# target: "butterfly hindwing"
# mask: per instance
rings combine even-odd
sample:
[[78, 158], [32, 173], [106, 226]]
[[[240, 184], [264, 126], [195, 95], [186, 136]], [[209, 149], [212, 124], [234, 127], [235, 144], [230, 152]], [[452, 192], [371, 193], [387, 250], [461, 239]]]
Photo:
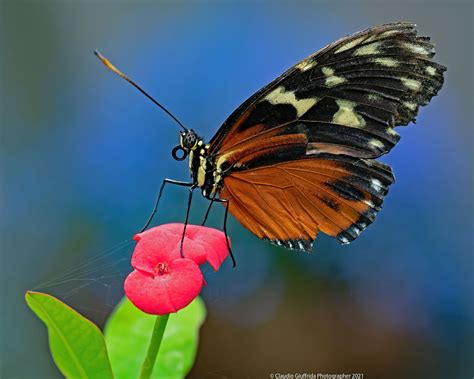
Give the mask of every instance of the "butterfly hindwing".
[[374, 219], [393, 180], [393, 176], [389, 168], [373, 160], [358, 160], [347, 157], [342, 160], [336, 156], [327, 155], [323, 158], [308, 158], [283, 162], [264, 167], [237, 171], [225, 178], [221, 196], [229, 200], [229, 210], [243, 225], [260, 238], [267, 239], [276, 244], [292, 249], [311, 251], [312, 242], [320, 231], [337, 238], [341, 243], [348, 243], [354, 240]]

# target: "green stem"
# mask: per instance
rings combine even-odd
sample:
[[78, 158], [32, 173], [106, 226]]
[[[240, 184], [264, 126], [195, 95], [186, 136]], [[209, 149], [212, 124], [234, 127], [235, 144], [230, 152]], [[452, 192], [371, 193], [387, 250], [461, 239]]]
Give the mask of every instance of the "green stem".
[[139, 379], [147, 379], [151, 377], [156, 359], [161, 343], [164, 332], [169, 318], [169, 314], [161, 316], [157, 316], [151, 338], [146, 357], [142, 365], [140, 376]]

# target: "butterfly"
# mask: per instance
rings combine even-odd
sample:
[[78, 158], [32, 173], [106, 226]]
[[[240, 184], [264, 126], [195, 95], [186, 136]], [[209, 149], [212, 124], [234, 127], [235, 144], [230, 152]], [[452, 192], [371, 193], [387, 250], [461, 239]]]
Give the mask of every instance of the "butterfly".
[[394, 128], [414, 122], [420, 106], [426, 105], [442, 86], [445, 67], [432, 61], [434, 50], [429, 37], [419, 37], [413, 23], [392, 23], [370, 28], [337, 40], [298, 63], [249, 98], [232, 113], [209, 142], [205, 142], [196, 132], [183, 126], [173, 115], [115, 68], [103, 57], [98, 55], [104, 63], [129, 81], [164, 110], [181, 125], [180, 142], [171, 153], [176, 160], [188, 158], [191, 182], [180, 182], [166, 179], [161, 188], [156, 205], [147, 225], [155, 213], [165, 184], [172, 183], [190, 187], [186, 225], [188, 218], [193, 189], [200, 188], [204, 197], [210, 200], [222, 202], [226, 207], [224, 230], [228, 211], [245, 227], [259, 238], [292, 250], [311, 251], [313, 243], [320, 231], [335, 238], [343, 245], [354, 241], [374, 220], [394, 179], [392, 169], [376, 159], [392, 150], [401, 137]]

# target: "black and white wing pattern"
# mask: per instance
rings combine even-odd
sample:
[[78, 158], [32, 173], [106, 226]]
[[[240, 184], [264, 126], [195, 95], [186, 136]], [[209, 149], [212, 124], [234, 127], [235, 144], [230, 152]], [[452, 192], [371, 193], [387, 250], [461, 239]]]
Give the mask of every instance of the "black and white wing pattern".
[[[418, 37], [413, 23], [394, 23], [374, 27], [341, 39], [331, 44], [298, 63], [278, 78], [245, 101], [225, 122], [211, 141], [211, 152], [228, 150], [243, 140], [247, 141], [250, 135], [255, 138], [269, 131], [287, 134], [304, 131], [308, 138], [308, 152], [325, 152], [363, 158], [376, 158], [388, 152], [400, 139], [394, 127], [404, 125], [415, 120], [419, 107], [425, 105], [437, 94], [443, 83], [443, 74], [445, 67], [432, 61], [434, 49], [429, 37]], [[260, 126], [252, 132], [256, 125]]]
[[420, 106], [426, 105], [442, 86], [445, 67], [433, 62], [434, 50], [429, 38], [417, 36], [415, 25], [410, 23], [395, 23], [374, 27], [338, 40], [300, 62], [244, 102], [224, 123], [210, 142], [209, 151], [214, 160], [214, 185], [221, 190], [220, 195], [229, 201], [229, 211], [246, 227], [259, 237], [288, 248], [310, 250], [313, 241], [319, 231], [335, 237], [342, 243], [352, 242], [373, 221], [394, 179], [391, 168], [374, 160], [392, 149], [400, 137], [394, 128], [414, 121]]

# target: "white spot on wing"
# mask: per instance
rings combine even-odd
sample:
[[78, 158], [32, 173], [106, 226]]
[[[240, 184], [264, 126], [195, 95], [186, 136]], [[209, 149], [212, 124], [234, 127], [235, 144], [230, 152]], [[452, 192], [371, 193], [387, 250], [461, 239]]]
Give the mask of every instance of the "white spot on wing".
[[360, 128], [365, 126], [365, 121], [363, 117], [353, 110], [357, 104], [357, 103], [351, 101], [339, 99], [335, 101], [339, 107], [339, 109], [334, 115], [332, 120], [334, 123], [347, 126]]
[[364, 203], [370, 207], [373, 208], [375, 207], [375, 204], [370, 200], [363, 200]]
[[407, 108], [411, 110], [416, 110], [417, 104], [412, 102], [403, 102], [403, 105]]
[[328, 67], [323, 67], [322, 69], [322, 73], [326, 76], [326, 80], [325, 83], [328, 87], [332, 87], [339, 84], [346, 82], [346, 78], [334, 75], [334, 70]]
[[301, 250], [304, 250], [304, 246], [301, 241], [298, 241], [298, 245]]
[[364, 40], [365, 36], [354, 39], [353, 41], [348, 42], [344, 44], [335, 51], [336, 54], [345, 51], [354, 47]]
[[280, 86], [267, 95], [263, 100], [267, 100], [272, 104], [291, 104], [295, 108], [297, 112], [297, 116], [300, 117], [305, 113], [313, 106], [317, 103], [318, 98], [296, 99], [295, 95], [293, 91], [285, 91], [285, 87]]
[[369, 142], [369, 146], [370, 145], [377, 148], [382, 149], [384, 148], [384, 144], [379, 140], [375, 139], [371, 139]]
[[396, 60], [392, 58], [382, 57], [378, 57], [373, 60], [374, 62], [386, 67], [397, 67], [399, 64], [400, 63]]
[[310, 59], [306, 59], [295, 65], [297, 66], [294, 66], [302, 72], [304, 72], [314, 67], [317, 63], [315, 60]]
[[425, 69], [425, 70], [429, 75], [434, 76], [436, 75], [437, 71], [434, 67], [430, 66], [426, 66]]
[[400, 79], [405, 87], [406, 87], [414, 91], [418, 91], [421, 87], [421, 83], [418, 81], [413, 79], [402, 77]]
[[398, 134], [395, 130], [394, 128], [390, 127], [388, 128], [387, 129], [387, 133], [393, 136], [398, 136]]
[[371, 42], [379, 38], [379, 35], [375, 34], [376, 35], [372, 35], [364, 40], [363, 42], [366, 43]]
[[405, 48], [413, 53], [420, 55], [429, 55], [430, 53], [430, 52], [425, 46], [413, 44], [411, 43], [403, 43], [403, 47], [405, 47]]
[[345, 237], [341, 237], [340, 240], [343, 244], [345, 244], [349, 243], [349, 240]]
[[381, 44], [380, 40], [379, 42], [374, 42], [356, 49], [354, 53], [355, 56], [366, 55], [374, 55], [379, 53], [379, 49], [378, 49]]
[[390, 30], [386, 31], [380, 34], [380, 37], [385, 38], [395, 34], [399, 33], [399, 30]]
[[380, 180], [374, 178], [372, 179], [371, 180], [371, 186], [375, 191], [380, 192], [382, 189], [382, 182], [381, 184]]

